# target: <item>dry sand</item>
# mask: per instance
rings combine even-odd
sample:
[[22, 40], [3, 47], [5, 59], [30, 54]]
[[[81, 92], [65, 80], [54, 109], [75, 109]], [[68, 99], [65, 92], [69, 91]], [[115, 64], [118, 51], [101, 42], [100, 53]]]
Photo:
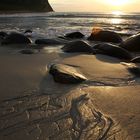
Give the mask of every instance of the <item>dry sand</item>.
[[[0, 140], [33, 140], [37, 139], [42, 140], [72, 140], [128, 140], [140, 140], [140, 99], [139, 95], [140, 91], [140, 86], [138, 81], [136, 81], [134, 76], [129, 72], [125, 66], [120, 63], [120, 60], [104, 55], [100, 55], [70, 54], [65, 54], [57, 51], [57, 49], [50, 48], [42, 50], [36, 54], [28, 55], [18, 53], [19, 49], [15, 48], [13, 49], [0, 47], [0, 125]], [[89, 80], [79, 85], [68, 85], [56, 83], [53, 80], [52, 76], [48, 74], [48, 70], [51, 63], [61, 63], [71, 65], [81, 71]]]

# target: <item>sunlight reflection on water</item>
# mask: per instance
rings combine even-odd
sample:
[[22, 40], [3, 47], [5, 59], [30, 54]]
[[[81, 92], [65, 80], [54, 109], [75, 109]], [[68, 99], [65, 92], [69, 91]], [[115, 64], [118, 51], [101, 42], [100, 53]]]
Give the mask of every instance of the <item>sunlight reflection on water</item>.
[[[34, 13], [18, 14], [0, 15], [0, 31], [4, 31], [8, 32], [15, 31], [23, 32], [28, 29], [30, 29], [34, 31], [37, 35], [37, 37], [46, 38], [52, 38], [63, 35], [70, 32], [79, 31], [86, 35], [87, 37], [90, 34], [93, 27], [99, 27], [108, 30], [118, 31], [123, 30], [123, 33], [128, 34], [134, 34], [140, 31], [140, 14], [134, 14], [120, 13], [118, 10], [110, 14], [100, 13], [50, 13]], [[119, 27], [115, 28], [113, 28], [117, 26]]]
[[123, 20], [122, 19], [114, 18], [112, 19], [111, 19], [110, 23], [113, 24], [119, 24], [123, 23]]

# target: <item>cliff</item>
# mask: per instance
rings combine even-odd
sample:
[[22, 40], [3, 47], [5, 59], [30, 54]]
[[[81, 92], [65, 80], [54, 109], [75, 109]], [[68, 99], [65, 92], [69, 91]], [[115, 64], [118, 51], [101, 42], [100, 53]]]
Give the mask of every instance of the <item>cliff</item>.
[[25, 12], [23, 11], [27, 12], [25, 11], [34, 12], [48, 12], [53, 11], [53, 10], [48, 1], [49, 0], [0, 0], [0, 12], [18, 11]]

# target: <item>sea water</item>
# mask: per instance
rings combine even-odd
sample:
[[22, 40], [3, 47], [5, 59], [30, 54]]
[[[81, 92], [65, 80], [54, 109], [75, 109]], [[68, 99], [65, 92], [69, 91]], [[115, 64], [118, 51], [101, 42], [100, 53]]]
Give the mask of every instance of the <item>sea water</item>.
[[38, 37], [49, 38], [58, 36], [67, 33], [75, 31], [79, 31], [86, 35], [87, 36], [89, 35], [93, 27], [98, 27], [113, 31], [115, 31], [123, 35], [129, 36], [137, 33], [140, 32], [140, 13], [131, 13], [117, 14], [97, 13], [67, 13], [53, 12], [51, 13], [23, 13], [17, 14], [19, 13], [9, 14], [1, 14], [0, 17], [0, 31], [5, 31], [9, 32], [14, 31], [23, 32], [28, 29], [30, 29], [34, 31]]

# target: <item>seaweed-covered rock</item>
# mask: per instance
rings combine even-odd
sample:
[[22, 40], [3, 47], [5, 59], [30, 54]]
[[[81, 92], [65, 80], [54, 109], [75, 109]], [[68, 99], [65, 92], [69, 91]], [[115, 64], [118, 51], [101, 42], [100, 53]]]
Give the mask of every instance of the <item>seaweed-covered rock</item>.
[[82, 82], [86, 80], [87, 80], [86, 77], [81, 74], [81, 72], [74, 68], [74, 67], [62, 64], [54, 64], [52, 65], [51, 65], [49, 73], [52, 74], [55, 81], [56, 82], [67, 84], [73, 84]]

